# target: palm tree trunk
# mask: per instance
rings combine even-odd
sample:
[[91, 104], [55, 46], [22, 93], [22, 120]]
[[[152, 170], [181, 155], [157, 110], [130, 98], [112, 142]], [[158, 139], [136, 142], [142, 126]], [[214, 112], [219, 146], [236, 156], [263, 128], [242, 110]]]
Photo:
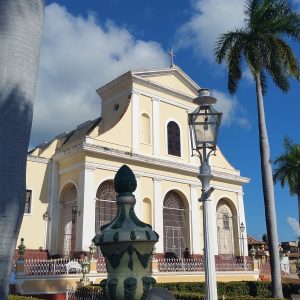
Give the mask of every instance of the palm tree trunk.
[[[298, 216], [299, 230], [300, 232], [300, 187], [297, 193], [298, 205]], [[300, 236], [298, 236], [299, 241], [300, 240]]]
[[272, 283], [272, 296], [275, 298], [283, 298], [281, 279], [280, 263], [278, 245], [277, 223], [274, 196], [274, 191], [270, 153], [269, 144], [265, 120], [263, 100], [260, 76], [259, 72], [256, 76], [256, 88], [257, 98], [258, 114], [259, 136], [260, 151], [262, 180], [264, 199], [266, 223], [268, 240], [269, 248]]
[[25, 202], [25, 187], [26, 161], [31, 128], [33, 103], [38, 69], [39, 55], [44, 15], [44, 0], [0, 0], [0, 107], [0, 192], [0, 268], [1, 272], [0, 281], [0, 299], [7, 300], [9, 277], [14, 253], [21, 223], [23, 218]]

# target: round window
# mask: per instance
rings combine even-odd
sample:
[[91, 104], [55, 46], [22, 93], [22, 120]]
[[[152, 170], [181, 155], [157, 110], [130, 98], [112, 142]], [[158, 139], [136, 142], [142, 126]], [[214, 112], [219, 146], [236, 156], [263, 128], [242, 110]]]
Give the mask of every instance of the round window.
[[119, 109], [119, 104], [118, 103], [114, 105], [113, 109], [114, 111], [118, 111]]

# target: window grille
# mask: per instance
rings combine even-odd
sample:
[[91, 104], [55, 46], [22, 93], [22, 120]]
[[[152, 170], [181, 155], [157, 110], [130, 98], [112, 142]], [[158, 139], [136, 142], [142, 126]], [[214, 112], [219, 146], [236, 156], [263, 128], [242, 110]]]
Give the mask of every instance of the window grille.
[[173, 191], [171, 191], [166, 194], [163, 205], [163, 213], [164, 235], [164, 252], [171, 252], [175, 253], [179, 257], [181, 257], [185, 248], [189, 246], [187, 244], [188, 240], [187, 238], [188, 230], [188, 210], [186, 210], [182, 201], [178, 194]]
[[172, 121], [168, 123], [167, 128], [168, 149], [168, 154], [180, 157], [181, 155], [181, 151], [180, 134], [180, 130], [178, 124], [177, 124], [173, 121]]
[[64, 194], [62, 200], [63, 203], [61, 212], [62, 214], [62, 228], [61, 232], [62, 236], [62, 255], [67, 258], [71, 256], [75, 252], [76, 248], [76, 236], [77, 218], [78, 212], [77, 195], [77, 191], [75, 186], [71, 186]]
[[26, 190], [25, 206], [25, 210], [24, 212], [28, 214], [32, 213], [31, 212], [32, 198], [32, 190]]
[[101, 226], [112, 221], [115, 216], [116, 216], [117, 210], [116, 202], [115, 201], [117, 194], [114, 189], [113, 182], [114, 181], [105, 181], [98, 187], [96, 195], [96, 200], [95, 223], [95, 230], [96, 234], [100, 233], [100, 230]]
[[217, 226], [218, 254], [221, 255], [225, 255], [223, 254], [230, 255], [228, 254], [233, 255], [234, 253], [234, 245], [233, 222], [233, 216], [230, 207], [223, 201], [222, 200], [217, 207]]
[[223, 216], [223, 229], [226, 230], [230, 230], [230, 220], [229, 220], [230, 218], [228, 214], [229, 213], [224, 213]]

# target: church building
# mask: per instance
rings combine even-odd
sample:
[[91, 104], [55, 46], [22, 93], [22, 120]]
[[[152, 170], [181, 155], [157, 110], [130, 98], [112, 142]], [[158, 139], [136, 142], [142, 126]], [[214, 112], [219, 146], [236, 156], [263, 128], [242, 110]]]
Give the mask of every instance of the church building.
[[[101, 115], [97, 119], [80, 124], [74, 130], [57, 135], [50, 141], [39, 145], [28, 153], [27, 166], [26, 207], [19, 238], [24, 238], [26, 249], [46, 250], [52, 255], [67, 257], [89, 250], [93, 237], [100, 232], [102, 225], [112, 220], [116, 213], [116, 206], [113, 179], [118, 169], [126, 163], [133, 171], [137, 180], [135, 213], [143, 221], [151, 225], [160, 237], [155, 249], [156, 253], [162, 255], [170, 251], [181, 258], [185, 248], [189, 248], [190, 254], [195, 256], [203, 254], [203, 216], [202, 203], [198, 201], [201, 195], [201, 184], [198, 175], [200, 162], [198, 156], [192, 156], [188, 123], [188, 114], [197, 108], [193, 101], [198, 95], [199, 85], [195, 82], [176, 65], [169, 68], [129, 71], [96, 90], [99, 97], [99, 112], [101, 102]], [[243, 199], [243, 184], [248, 183], [249, 179], [240, 175], [240, 172], [229, 163], [218, 148], [215, 156], [210, 157], [213, 178], [210, 185], [215, 188], [210, 197], [212, 201], [213, 241], [215, 255], [230, 255], [237, 256], [248, 255], [247, 240], [242, 238], [240, 227], [241, 223], [246, 224]]]

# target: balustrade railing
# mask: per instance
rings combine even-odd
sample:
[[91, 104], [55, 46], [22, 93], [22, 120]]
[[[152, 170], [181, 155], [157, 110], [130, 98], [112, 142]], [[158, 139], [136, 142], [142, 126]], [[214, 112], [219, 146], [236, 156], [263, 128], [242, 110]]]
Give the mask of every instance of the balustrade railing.
[[[53, 275], [77, 273], [77, 274], [81, 273], [81, 265], [82, 260], [78, 259], [66, 259], [60, 258], [62, 259], [39, 260], [41, 259], [29, 259], [25, 260], [24, 269], [24, 275]], [[182, 258], [174, 259], [166, 259], [164, 258], [158, 259], [158, 268], [159, 272], [204, 272], [204, 257], [200, 257], [196, 258], [192, 258], [186, 259]], [[253, 262], [250, 257], [246, 257], [246, 259], [234, 257], [216, 257], [216, 271], [253, 271]], [[97, 273], [106, 273], [106, 266], [104, 257], [98, 257], [97, 260], [96, 267]], [[260, 273], [269, 273], [269, 264], [264, 265], [260, 264]]]
[[179, 272], [190, 271], [203, 271], [204, 269], [204, 259], [200, 258], [190, 259], [167, 259], [161, 258], [163, 259], [158, 259], [158, 270], [161, 272], [174, 272], [181, 271]]
[[[195, 258], [185, 259], [181, 258], [175, 259], [158, 259], [158, 270], [161, 272], [195, 272], [204, 271], [204, 257], [199, 258]], [[241, 258], [232, 257], [230, 258], [216, 258], [216, 271], [253, 271], [253, 264], [252, 260], [248, 258], [244, 260]]]
[[[26, 259], [24, 265], [24, 274], [27, 275], [53, 275], [64, 274], [77, 273], [81, 273], [81, 267], [79, 267], [79, 264], [83, 261], [79, 259], [65, 259], [60, 259], [41, 260], [37, 259]], [[73, 266], [72, 262], [74, 262]]]
[[105, 259], [102, 255], [101, 257], [98, 257], [97, 260], [97, 264], [96, 269], [98, 273], [105, 273], [107, 272], [106, 268]]

